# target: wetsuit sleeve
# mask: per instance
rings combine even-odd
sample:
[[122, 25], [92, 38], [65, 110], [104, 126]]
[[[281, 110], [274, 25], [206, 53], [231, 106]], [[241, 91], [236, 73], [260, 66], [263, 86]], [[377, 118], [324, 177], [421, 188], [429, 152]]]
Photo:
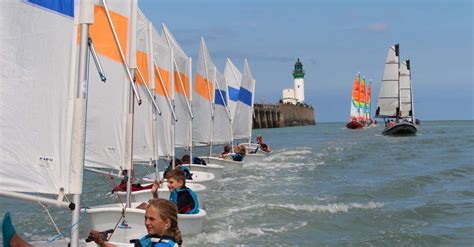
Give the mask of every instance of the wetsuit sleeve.
[[194, 200], [188, 191], [183, 191], [178, 193], [177, 208], [178, 206], [178, 213], [186, 213], [192, 210], [195, 206]]

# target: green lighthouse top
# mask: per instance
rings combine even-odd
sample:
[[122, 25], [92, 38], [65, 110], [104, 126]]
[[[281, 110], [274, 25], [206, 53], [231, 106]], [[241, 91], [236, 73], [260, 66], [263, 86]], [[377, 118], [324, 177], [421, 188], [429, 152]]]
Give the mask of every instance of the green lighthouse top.
[[294, 79], [299, 78], [304, 78], [305, 72], [304, 74], [303, 66], [299, 58], [298, 58], [295, 64], [295, 68], [293, 72]]

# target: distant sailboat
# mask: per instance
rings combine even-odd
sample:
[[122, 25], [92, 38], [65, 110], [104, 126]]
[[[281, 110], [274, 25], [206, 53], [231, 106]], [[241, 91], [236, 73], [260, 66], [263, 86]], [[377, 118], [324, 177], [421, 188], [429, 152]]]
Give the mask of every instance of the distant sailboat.
[[360, 79], [360, 73], [358, 73], [354, 81], [352, 93], [351, 105], [350, 118], [349, 123], [346, 124], [346, 128], [353, 129], [360, 129], [364, 127], [362, 122], [359, 120], [361, 120], [360, 107], [360, 84], [359, 85]]
[[414, 123], [413, 99], [411, 78], [410, 69], [410, 62], [408, 60], [400, 64], [399, 55], [399, 44], [390, 47], [387, 57], [385, 65], [382, 83], [379, 95], [379, 99], [375, 117], [383, 118], [384, 120], [389, 119], [386, 122], [386, 127], [382, 133], [383, 135], [396, 136], [401, 136], [416, 135], [417, 129]]

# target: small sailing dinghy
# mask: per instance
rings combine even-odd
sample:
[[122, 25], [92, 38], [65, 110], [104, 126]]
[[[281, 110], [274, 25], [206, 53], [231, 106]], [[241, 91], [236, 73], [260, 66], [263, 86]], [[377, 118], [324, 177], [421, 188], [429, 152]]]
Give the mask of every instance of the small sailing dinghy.
[[380, 91], [378, 104], [376, 112], [376, 116], [384, 119], [386, 126], [382, 133], [383, 135], [394, 136], [409, 136], [416, 135], [417, 131], [417, 128], [414, 124], [414, 118], [413, 97], [411, 77], [410, 61], [408, 60], [400, 64], [399, 53], [399, 43], [390, 47], [388, 53], [385, 65], [382, 83]]

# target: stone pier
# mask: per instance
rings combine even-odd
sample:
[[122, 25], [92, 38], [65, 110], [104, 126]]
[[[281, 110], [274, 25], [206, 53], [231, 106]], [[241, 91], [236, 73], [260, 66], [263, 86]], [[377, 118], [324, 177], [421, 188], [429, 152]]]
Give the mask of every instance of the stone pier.
[[254, 114], [253, 127], [254, 129], [265, 128], [275, 128], [292, 126], [309, 125], [315, 125], [314, 108], [308, 105], [301, 105], [285, 104], [281, 103], [277, 105], [271, 104], [254, 104]]

